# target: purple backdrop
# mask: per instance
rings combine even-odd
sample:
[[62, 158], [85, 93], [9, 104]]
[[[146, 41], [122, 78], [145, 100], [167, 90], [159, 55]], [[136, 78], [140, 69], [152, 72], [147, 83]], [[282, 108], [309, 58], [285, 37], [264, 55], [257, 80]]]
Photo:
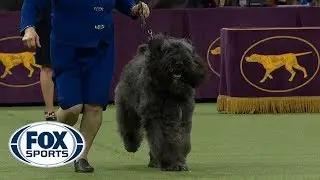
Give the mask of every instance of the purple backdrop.
[[[153, 11], [149, 21], [154, 32], [164, 32], [171, 36], [191, 38], [198, 51], [208, 63], [209, 67], [209, 76], [205, 83], [197, 90], [197, 98], [215, 98], [219, 95], [220, 73], [220, 53], [212, 54], [212, 50], [220, 47], [220, 29], [226, 27], [289, 27], [312, 26], [320, 25], [320, 21], [316, 19], [320, 13], [319, 8], [222, 8], [215, 9], [177, 10], [159, 10]], [[39, 69], [34, 67], [35, 71], [32, 77], [27, 77], [29, 70], [21, 64], [12, 69], [12, 74], [0, 79], [0, 103], [43, 102], [39, 83]], [[114, 75], [113, 85], [110, 91], [110, 100], [112, 100], [114, 88], [123, 67], [131, 58], [135, 52], [138, 45], [142, 43], [146, 40], [146, 35], [142, 30], [138, 21], [133, 21], [123, 15], [115, 14], [116, 34], [116, 71]], [[7, 39], [5, 38], [19, 36], [18, 27], [20, 20], [20, 12], [8, 12], [6, 13], [0, 13], [0, 53], [16, 53], [29, 51], [23, 47], [19, 38], [13, 39]], [[0, 62], [0, 77], [4, 71], [4, 66]], [[221, 47], [221, 51], [226, 51], [225, 47]], [[235, 36], [235, 40], [239, 37]]]
[[[318, 28], [299, 28], [277, 29], [222, 29], [222, 35], [223, 37], [221, 42], [227, 51], [224, 52], [225, 56], [222, 60], [225, 72], [223, 74], [226, 76], [221, 81], [226, 81], [221, 84], [221, 94], [233, 97], [279, 97], [302, 96], [320, 96], [319, 88], [320, 80], [318, 73], [320, 65], [320, 59], [318, 49], [320, 49], [320, 42], [318, 37], [320, 33], [320, 27]], [[267, 71], [270, 72], [268, 78], [262, 81]], [[296, 75], [290, 80], [292, 72]]]

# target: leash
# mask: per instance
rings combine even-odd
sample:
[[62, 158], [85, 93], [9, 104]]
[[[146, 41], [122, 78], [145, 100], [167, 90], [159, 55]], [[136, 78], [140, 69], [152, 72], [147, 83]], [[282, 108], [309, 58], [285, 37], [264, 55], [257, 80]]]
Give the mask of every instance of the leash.
[[141, 23], [141, 27], [151, 40], [153, 37], [153, 33], [152, 29], [151, 29], [149, 24], [143, 14], [142, 8], [143, 9], [142, 1], [141, 1], [138, 3], [139, 7]]

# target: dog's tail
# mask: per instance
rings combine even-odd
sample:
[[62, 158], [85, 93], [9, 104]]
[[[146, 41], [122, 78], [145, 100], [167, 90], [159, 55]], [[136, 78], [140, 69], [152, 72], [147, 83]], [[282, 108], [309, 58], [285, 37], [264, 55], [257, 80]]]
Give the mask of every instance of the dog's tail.
[[296, 57], [300, 56], [309, 55], [307, 54], [312, 54], [312, 51], [308, 51], [310, 52], [298, 53], [295, 54]]

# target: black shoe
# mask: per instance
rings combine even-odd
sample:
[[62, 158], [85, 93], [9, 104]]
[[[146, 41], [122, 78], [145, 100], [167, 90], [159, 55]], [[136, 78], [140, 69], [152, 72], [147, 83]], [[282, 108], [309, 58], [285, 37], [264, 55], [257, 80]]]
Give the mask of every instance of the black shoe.
[[75, 172], [80, 173], [92, 173], [94, 170], [94, 168], [90, 166], [90, 165], [86, 159], [79, 159], [79, 160], [74, 162], [74, 164]]
[[45, 117], [46, 121], [57, 121], [57, 119], [55, 113], [53, 112], [47, 113], [49, 112], [45, 112]]

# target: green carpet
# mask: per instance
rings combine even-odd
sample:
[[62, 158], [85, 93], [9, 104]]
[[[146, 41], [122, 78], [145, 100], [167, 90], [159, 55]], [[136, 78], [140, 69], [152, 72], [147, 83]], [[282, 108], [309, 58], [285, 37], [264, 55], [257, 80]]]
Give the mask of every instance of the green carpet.
[[194, 113], [192, 137], [192, 149], [188, 161], [191, 172], [180, 173], [162, 172], [156, 169], [150, 169], [146, 167], [148, 160], [146, 142], [137, 154], [130, 154], [125, 151], [116, 132], [115, 116], [115, 109], [112, 107], [104, 113], [104, 121], [89, 157], [90, 161], [97, 171], [93, 174], [74, 174], [72, 165], [58, 168], [45, 169], [30, 167], [21, 163], [12, 157], [8, 150], [8, 139], [13, 132], [25, 124], [42, 120], [42, 108], [1, 108], [0, 113], [1, 122], [0, 129], [0, 179], [11, 180], [33, 180], [37, 179], [64, 180], [74, 179], [79, 180], [149, 180], [153, 179], [210, 180], [311, 180], [320, 179], [320, 114], [261, 115], [226, 115], [216, 113], [216, 104], [198, 104]]

